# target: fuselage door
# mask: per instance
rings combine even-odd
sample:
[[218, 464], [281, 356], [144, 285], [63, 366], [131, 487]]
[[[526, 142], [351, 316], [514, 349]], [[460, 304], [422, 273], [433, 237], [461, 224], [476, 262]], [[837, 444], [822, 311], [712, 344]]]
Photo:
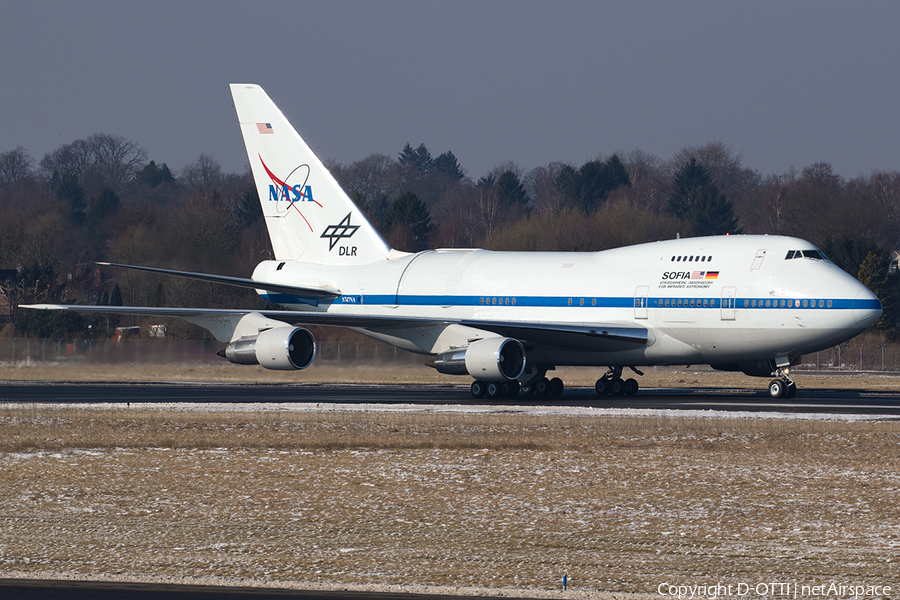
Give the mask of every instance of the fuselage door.
[[647, 303], [648, 303], [649, 286], [638, 286], [635, 291], [634, 302], [635, 319], [647, 319], [648, 317]]
[[728, 320], [732, 321], [735, 320], [735, 306], [736, 288], [732, 286], [727, 286], [722, 289], [721, 310], [721, 320], [725, 321]]
[[751, 271], [758, 271], [760, 268], [764, 258], [766, 254], [766, 249], [759, 249], [756, 254], [751, 266]]

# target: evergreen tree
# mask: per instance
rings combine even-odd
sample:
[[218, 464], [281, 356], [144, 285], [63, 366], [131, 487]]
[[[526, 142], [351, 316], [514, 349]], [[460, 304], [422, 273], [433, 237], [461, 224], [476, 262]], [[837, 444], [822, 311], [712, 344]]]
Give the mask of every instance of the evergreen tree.
[[480, 178], [476, 184], [476, 188], [480, 188], [490, 190], [494, 188], [497, 182], [496, 178], [493, 174], [489, 173], [489, 174]]
[[433, 162], [430, 153], [424, 144], [421, 144], [414, 150], [408, 142], [399, 155], [399, 162], [401, 165], [413, 168], [420, 177], [428, 173], [432, 166]]
[[893, 321], [893, 302], [891, 286], [888, 275], [889, 263], [889, 256], [881, 252], [872, 252], [868, 253], [860, 265], [857, 279], [879, 298], [883, 306], [883, 312], [881, 318], [872, 326], [875, 331], [882, 331], [888, 329]]
[[500, 201], [507, 206], [519, 206], [523, 207], [527, 205], [529, 200], [526, 190], [516, 174], [511, 171], [506, 171], [501, 174], [496, 183], [496, 187]]
[[428, 209], [422, 200], [412, 192], [407, 192], [395, 199], [391, 205], [388, 220], [392, 236], [402, 244], [406, 246], [405, 250], [414, 252], [428, 248], [431, 234], [434, 228]]
[[732, 203], [719, 190], [712, 182], [708, 172], [693, 158], [681, 167], [673, 179], [673, 190], [668, 202], [669, 210], [677, 217], [683, 220], [689, 228], [688, 235], [695, 236], [714, 235], [730, 233], [741, 233]]
[[624, 167], [617, 155], [613, 155], [608, 161], [587, 161], [577, 172], [570, 166], [563, 167], [556, 179], [556, 185], [562, 195], [564, 204], [578, 209], [585, 214], [591, 214], [601, 206], [611, 191], [622, 185], [630, 185], [630, 180]]
[[146, 185], [151, 188], [154, 188], [165, 182], [170, 182], [174, 181], [174, 177], [167, 165], [163, 162], [162, 166], [157, 166], [155, 162], [151, 160], [144, 168], [139, 171], [135, 177], [135, 182]]
[[431, 168], [432, 172], [443, 174], [458, 182], [464, 178], [464, 174], [456, 158], [450, 150], [440, 155], [432, 161]]

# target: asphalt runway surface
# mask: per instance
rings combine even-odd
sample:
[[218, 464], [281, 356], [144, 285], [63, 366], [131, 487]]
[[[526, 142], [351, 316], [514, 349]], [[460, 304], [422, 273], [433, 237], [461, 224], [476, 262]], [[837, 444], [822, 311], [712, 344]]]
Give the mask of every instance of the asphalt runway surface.
[[[407, 594], [380, 592], [292, 590], [265, 588], [204, 586], [189, 585], [67, 581], [18, 580], [0, 579], [0, 596], [17, 600], [48, 600], [53, 599], [82, 600], [215, 600], [220, 598], [232, 600], [283, 599], [312, 600], [461, 600], [457, 596], [430, 594]], [[514, 597], [504, 596], [504, 600], [518, 600]]]
[[294, 384], [248, 384], [112, 383], [5, 382], [0, 382], [0, 402], [23, 403], [147, 403], [173, 402], [188, 403], [296, 403], [490, 406], [570, 406], [574, 407], [765, 412], [900, 415], [900, 393], [889, 392], [798, 390], [796, 397], [788, 400], [772, 400], [764, 390], [730, 389], [683, 389], [653, 388], [643, 389], [634, 397], [599, 397], [588, 387], [567, 388], [561, 396], [522, 396], [494, 399], [472, 397], [467, 386]]

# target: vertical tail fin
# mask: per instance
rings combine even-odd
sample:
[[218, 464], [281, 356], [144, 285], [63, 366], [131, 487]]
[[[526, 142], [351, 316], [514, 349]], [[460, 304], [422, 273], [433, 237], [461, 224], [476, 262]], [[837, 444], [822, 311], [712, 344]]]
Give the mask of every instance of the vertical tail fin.
[[231, 91], [266, 223], [276, 259], [331, 265], [365, 264], [388, 258], [391, 249], [359, 210], [261, 87], [253, 84], [230, 84]]

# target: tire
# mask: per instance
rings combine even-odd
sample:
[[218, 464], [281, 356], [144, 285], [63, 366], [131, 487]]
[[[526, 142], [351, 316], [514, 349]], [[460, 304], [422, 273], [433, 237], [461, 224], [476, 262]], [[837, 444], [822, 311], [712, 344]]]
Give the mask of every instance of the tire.
[[534, 385], [535, 390], [535, 394], [543, 396], [548, 394], [550, 390], [550, 381], [545, 377], [537, 381]]
[[504, 395], [507, 397], [514, 397], [518, 395], [521, 388], [520, 384], [517, 380], [513, 380], [503, 385], [507, 386], [507, 393]]
[[481, 398], [485, 396], [486, 392], [486, 386], [484, 381], [480, 380], [475, 380], [471, 385], [471, 392], [473, 397], [477, 398]]
[[487, 397], [492, 398], [497, 398], [503, 395], [502, 383], [492, 381], [487, 383], [486, 389], [486, 393]]
[[769, 395], [774, 399], [780, 399], [784, 397], [788, 386], [780, 379], [774, 379], [769, 383], [768, 388]]
[[595, 391], [597, 395], [602, 397], [610, 395], [610, 380], [607, 378], [601, 378], [596, 381], [595, 386]]
[[550, 384], [549, 389], [551, 395], [561, 395], [564, 389], [564, 385], [563, 381], [559, 378], [552, 378], [549, 383]]
[[610, 393], [611, 395], [620, 397], [625, 395], [626, 392], [625, 383], [621, 378], [617, 378], [612, 381], [610, 385]]
[[521, 394], [526, 396], [531, 395], [535, 393], [534, 385], [533, 384], [531, 385], [524, 385], [520, 387], [520, 392]]
[[626, 396], [632, 397], [637, 395], [639, 388], [639, 384], [634, 378], [630, 378], [624, 381], [625, 393]]
[[790, 383], [787, 387], [784, 398], [792, 398], [796, 395], [797, 389], [796, 385], [792, 383]]

